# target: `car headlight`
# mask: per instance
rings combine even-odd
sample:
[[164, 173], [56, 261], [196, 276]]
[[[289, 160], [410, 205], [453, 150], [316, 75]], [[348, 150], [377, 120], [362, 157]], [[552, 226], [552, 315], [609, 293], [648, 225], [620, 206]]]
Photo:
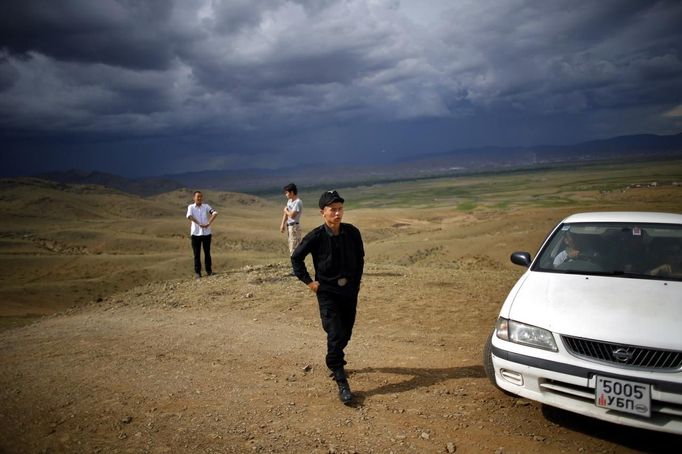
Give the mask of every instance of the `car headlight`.
[[496, 334], [498, 338], [515, 343], [557, 352], [558, 350], [554, 338], [551, 332], [545, 329], [507, 319], [500, 317], [497, 322], [496, 327]]

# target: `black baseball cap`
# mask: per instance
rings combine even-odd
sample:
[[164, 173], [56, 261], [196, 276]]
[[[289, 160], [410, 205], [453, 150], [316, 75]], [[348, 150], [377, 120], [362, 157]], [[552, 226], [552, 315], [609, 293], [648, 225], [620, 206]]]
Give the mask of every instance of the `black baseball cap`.
[[332, 203], [339, 202], [344, 203], [344, 199], [340, 196], [336, 190], [330, 190], [324, 192], [321, 196], [319, 200], [319, 205], [320, 209], [325, 209], [323, 208], [332, 204]]

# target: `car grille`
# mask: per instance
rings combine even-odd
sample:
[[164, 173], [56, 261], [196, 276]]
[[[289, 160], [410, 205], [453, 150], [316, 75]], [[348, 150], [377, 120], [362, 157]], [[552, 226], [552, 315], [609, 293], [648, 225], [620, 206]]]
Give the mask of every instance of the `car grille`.
[[564, 344], [572, 355], [626, 367], [654, 370], [676, 370], [682, 368], [682, 352], [656, 349], [591, 340], [566, 336], [561, 336]]

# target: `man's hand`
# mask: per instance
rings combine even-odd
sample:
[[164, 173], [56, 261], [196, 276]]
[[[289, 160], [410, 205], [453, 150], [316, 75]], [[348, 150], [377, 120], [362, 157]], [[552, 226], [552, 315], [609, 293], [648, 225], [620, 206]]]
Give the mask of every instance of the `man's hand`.
[[315, 281], [312, 282], [308, 284], [308, 286], [314, 293], [317, 293], [318, 290], [320, 285], [319, 282]]
[[668, 275], [672, 273], [672, 269], [671, 265], [667, 264], [664, 264], [660, 266], [653, 269], [648, 273], [651, 275], [656, 276], [661, 274], [666, 275]]

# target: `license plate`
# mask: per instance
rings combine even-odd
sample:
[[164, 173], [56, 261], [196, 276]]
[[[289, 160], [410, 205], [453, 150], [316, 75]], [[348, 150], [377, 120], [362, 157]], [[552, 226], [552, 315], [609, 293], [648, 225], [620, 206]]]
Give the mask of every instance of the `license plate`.
[[595, 404], [599, 407], [606, 408], [647, 417], [651, 416], [651, 396], [650, 385], [618, 379], [608, 377], [596, 376], [596, 385]]

